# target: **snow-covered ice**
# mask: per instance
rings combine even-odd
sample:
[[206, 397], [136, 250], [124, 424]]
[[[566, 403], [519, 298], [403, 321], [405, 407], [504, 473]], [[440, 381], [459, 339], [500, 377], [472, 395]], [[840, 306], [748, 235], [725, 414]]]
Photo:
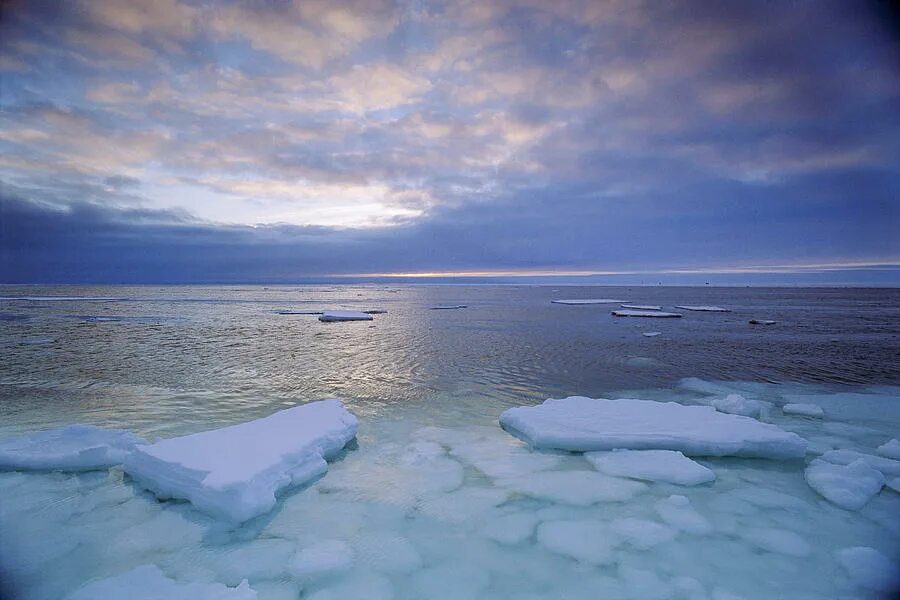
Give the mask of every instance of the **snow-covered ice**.
[[705, 305], [678, 305], [674, 308], [691, 311], [704, 312], [730, 312], [730, 309], [725, 308], [717, 306]]
[[320, 321], [327, 322], [352, 321], [364, 321], [373, 320], [372, 315], [361, 311], [345, 310], [328, 310], [330, 311], [325, 311], [318, 317]]
[[663, 306], [657, 305], [645, 305], [629, 304], [621, 304], [621, 307], [625, 309], [642, 310], [661, 310]]
[[677, 313], [673, 313], [654, 310], [638, 310], [622, 309], [612, 311], [611, 314], [618, 317], [634, 317], [657, 318], [679, 318], [683, 316]]
[[609, 452], [588, 452], [584, 456], [597, 470], [608, 475], [626, 477], [650, 481], [661, 481], [681, 485], [691, 486], [715, 481], [715, 472], [688, 458], [678, 451], [662, 450], [617, 450]]
[[137, 444], [143, 444], [144, 440], [127, 431], [115, 429], [106, 429], [91, 425], [78, 424], [61, 428], [53, 429], [10, 440], [0, 442], [0, 470], [50, 470], [83, 471], [108, 468], [121, 463]]
[[562, 399], [549, 399], [537, 406], [511, 408], [501, 415], [500, 422], [505, 429], [535, 447], [577, 451], [628, 449], [642, 450], [657, 449], [678, 450], [689, 456], [736, 456], [780, 459], [804, 457], [807, 443], [796, 434], [746, 417], [721, 413], [708, 406], [687, 406], [675, 403], [633, 399], [610, 400], [573, 396]]
[[709, 404], [717, 410], [721, 412], [755, 418], [759, 417], [763, 405], [759, 401], [752, 399], [748, 399], [740, 394], [729, 394], [726, 396], [712, 399]]
[[846, 465], [834, 464], [821, 459], [814, 459], [807, 468], [805, 472], [805, 478], [809, 485], [826, 499], [843, 508], [850, 510], [859, 510], [874, 496], [882, 489], [885, 479], [881, 472], [874, 469], [861, 459]]
[[90, 583], [67, 596], [65, 600], [113, 600], [117, 599], [146, 600], [257, 600], [257, 594], [244, 579], [237, 587], [228, 587], [220, 583], [200, 582], [180, 583], [168, 577], [155, 565], [143, 565], [125, 573]]
[[597, 299], [563, 299], [551, 300], [551, 303], [570, 305], [582, 305], [605, 304], [620, 304], [628, 301], [614, 299], [601, 298]]
[[877, 452], [881, 455], [890, 459], [900, 460], [900, 440], [894, 438], [877, 447]]
[[228, 427], [160, 441], [155, 444], [137, 447], [125, 460], [124, 469], [136, 481], [162, 498], [176, 498], [188, 500], [199, 509], [231, 522], [242, 522], [271, 510], [276, 502], [276, 493], [285, 488], [304, 484], [324, 474], [327, 469], [326, 459], [333, 457], [357, 434], [357, 419], [337, 400], [323, 400], [280, 411], [260, 419]]
[[817, 418], [824, 418], [824, 410], [819, 406], [814, 404], [804, 403], [787, 403], [782, 408], [783, 413], [789, 415], [795, 415], [812, 417]]
[[842, 549], [836, 553], [837, 560], [855, 585], [862, 588], [881, 592], [898, 591], [900, 587], [900, 566], [892, 561], [884, 554], [873, 548], [856, 546]]

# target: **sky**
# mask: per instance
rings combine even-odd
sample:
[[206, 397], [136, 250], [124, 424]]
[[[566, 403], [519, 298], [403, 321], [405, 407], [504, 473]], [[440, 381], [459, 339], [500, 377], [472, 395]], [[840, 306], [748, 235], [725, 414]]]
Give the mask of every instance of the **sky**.
[[900, 32], [888, 3], [809, 1], [554, 1], [395, 2], [122, 0], [31, 2], [0, 3], [0, 282], [277, 282], [397, 278], [401, 281], [557, 277], [596, 282], [833, 282], [900, 284]]

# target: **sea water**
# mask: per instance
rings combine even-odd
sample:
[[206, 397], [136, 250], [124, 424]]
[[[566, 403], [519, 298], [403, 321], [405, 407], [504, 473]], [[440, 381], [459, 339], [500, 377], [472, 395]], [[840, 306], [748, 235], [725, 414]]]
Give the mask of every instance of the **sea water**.
[[[626, 397], [704, 404], [733, 392], [763, 403], [762, 418], [810, 441], [811, 457], [835, 448], [874, 454], [878, 446], [900, 435], [900, 294], [894, 290], [499, 286], [370, 286], [72, 287], [3, 286], [0, 290], [0, 439], [76, 422], [129, 429], [151, 441], [250, 420], [305, 401], [339, 396], [360, 421], [358, 438], [313, 485], [284, 494], [275, 510], [235, 528], [223, 525], [182, 502], [159, 502], [117, 469], [87, 473], [0, 473], [0, 556], [5, 594], [25, 598], [61, 598], [87, 582], [153, 563], [175, 581], [217, 581], [235, 587], [245, 578], [261, 598], [876, 598], [880, 592], [843, 565], [841, 551], [863, 545], [896, 561], [900, 542], [900, 495], [886, 487], [859, 511], [843, 510], [821, 497], [803, 479], [807, 460], [697, 459], [717, 475], [714, 483], [690, 486], [617, 479], [603, 495], [586, 502], [553, 482], [568, 481], [554, 472], [596, 471], [579, 453], [531, 452], [497, 425], [502, 410], [563, 396]], [[614, 305], [552, 305], [550, 299], [598, 297], [663, 306], [702, 304], [730, 308], [730, 313], [687, 313], [680, 319], [613, 318]], [[362, 323], [321, 323], [315, 315], [277, 314], [281, 311], [341, 309], [388, 311]], [[818, 403], [825, 419], [784, 414], [779, 407], [789, 403]], [[429, 310], [435, 305], [467, 305], [460, 310]], [[749, 325], [749, 319], [775, 319], [775, 325]]]

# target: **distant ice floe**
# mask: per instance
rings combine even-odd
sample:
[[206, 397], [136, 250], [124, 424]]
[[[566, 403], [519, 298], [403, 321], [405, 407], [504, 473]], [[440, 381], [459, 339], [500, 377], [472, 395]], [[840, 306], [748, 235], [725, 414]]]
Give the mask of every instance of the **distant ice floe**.
[[362, 311], [366, 314], [372, 315], [381, 314], [386, 314], [388, 311], [385, 309], [369, 309]]
[[578, 451], [611, 450], [619, 448], [641, 450], [657, 449], [676, 450], [690, 456], [733, 456], [781, 459], [788, 458], [802, 458], [806, 452], [807, 442], [794, 433], [785, 431], [776, 426], [745, 417], [721, 413], [708, 406], [687, 406], [675, 403], [630, 399], [608, 400], [574, 396], [562, 399], [549, 399], [539, 406], [511, 408], [501, 415], [500, 422], [505, 429], [534, 447]]
[[661, 310], [663, 306], [655, 305], [643, 305], [629, 304], [625, 303], [620, 306], [625, 309], [642, 310]]
[[563, 299], [551, 300], [551, 303], [570, 305], [582, 305], [605, 304], [619, 304], [626, 303], [629, 301], [616, 299]]
[[731, 312], [730, 309], [725, 308], [717, 306], [695, 305], [676, 305], [675, 308], [684, 310], [702, 312]]
[[788, 403], [783, 406], [782, 410], [784, 414], [793, 415], [805, 416], [817, 418], [822, 418], [825, 416], [822, 408], [818, 405], [806, 403]]
[[642, 336], [647, 337], [656, 337], [662, 334], [660, 333], [662, 332], [654, 331], [652, 332], [646, 332], [642, 333]]
[[710, 405], [717, 410], [721, 412], [749, 417], [756, 418], [760, 416], [762, 405], [759, 401], [752, 399], [748, 399], [739, 394], [729, 394], [724, 397], [715, 398], [710, 401]]
[[881, 455], [891, 459], [900, 460], [900, 440], [892, 439], [891, 440], [877, 447], [877, 452]]
[[889, 559], [886, 555], [870, 547], [857, 547], [843, 548], [836, 553], [837, 561], [844, 569], [852, 582], [859, 587], [880, 592], [896, 592], [900, 586], [900, 566]]
[[115, 429], [106, 429], [91, 425], [79, 424], [40, 432], [28, 436], [0, 442], [0, 470], [47, 470], [84, 471], [105, 469], [121, 463], [136, 445], [143, 444], [144, 440], [127, 431]]
[[776, 320], [762, 319], [751, 319], [750, 321], [749, 319], [749, 324], [760, 325], [771, 325], [776, 324]]
[[44, 302], [63, 301], [67, 302], [84, 301], [101, 301], [105, 302], [112, 301], [125, 301], [129, 299], [121, 297], [100, 297], [78, 296], [23, 296], [21, 297], [0, 297], [0, 301], [23, 301]]
[[125, 573], [86, 584], [76, 591], [66, 596], [66, 600], [112, 600], [116, 599], [147, 600], [256, 600], [258, 596], [245, 578], [237, 587], [230, 588], [220, 583], [198, 582], [180, 583], [168, 577], [155, 565], [143, 565]]
[[446, 310], [463, 309], [467, 308], [467, 305], [437, 305], [432, 307], [431, 305], [430, 310]]
[[137, 482], [162, 498], [176, 498], [190, 501], [195, 507], [216, 517], [232, 522], [239, 523], [270, 511], [276, 503], [276, 493], [285, 488], [304, 484], [317, 478], [327, 471], [326, 459], [334, 457], [357, 433], [357, 419], [337, 400], [323, 400], [280, 411], [261, 419], [219, 429], [159, 441], [151, 445], [139, 446], [125, 460], [123, 470]]
[[372, 315], [361, 311], [343, 310], [333, 310], [331, 311], [325, 311], [319, 316], [319, 320], [325, 322], [356, 321], [362, 321], [373, 320]]
[[676, 313], [665, 312], [654, 310], [634, 310], [624, 309], [622, 310], [615, 310], [610, 313], [613, 315], [619, 317], [636, 317], [659, 318], [679, 318], [683, 315]]
[[660, 481], [687, 486], [691, 486], [714, 481], [716, 477], [713, 471], [686, 457], [681, 452], [668, 450], [617, 450], [609, 452], [587, 452], [584, 456], [597, 470], [608, 475], [618, 476], [650, 481]]
[[321, 315], [325, 311], [313, 309], [301, 309], [297, 310], [291, 309], [285, 309], [276, 311], [277, 314], [282, 315]]
[[807, 468], [804, 475], [807, 482], [813, 489], [829, 501], [848, 510], [859, 510], [874, 496], [881, 490], [885, 483], [885, 479], [882, 473], [874, 469], [861, 459], [855, 461], [847, 465], [835, 464], [822, 459], [814, 459]]

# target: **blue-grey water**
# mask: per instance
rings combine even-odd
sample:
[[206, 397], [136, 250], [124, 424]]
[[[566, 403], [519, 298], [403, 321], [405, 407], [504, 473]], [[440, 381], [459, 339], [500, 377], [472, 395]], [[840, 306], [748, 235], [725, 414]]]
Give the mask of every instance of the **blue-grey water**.
[[[495, 425], [503, 409], [569, 395], [699, 401], [734, 391], [767, 403], [763, 419], [807, 437], [817, 454], [838, 447], [870, 453], [900, 431], [900, 291], [893, 289], [399, 285], [304, 286], [2, 286], [0, 294], [0, 439], [77, 421], [130, 429], [150, 439], [199, 431], [263, 416], [290, 405], [337, 396], [360, 418], [359, 443], [314, 486], [287, 494], [274, 514], [229, 532], [183, 503], [161, 502], [133, 487], [119, 470], [89, 476], [54, 473], [0, 473], [0, 563], [24, 598], [60, 598], [86, 582], [150, 563], [178, 581], [218, 581], [234, 586], [246, 577], [262, 598], [765, 598], [878, 597], [843, 571], [834, 554], [847, 546], [871, 546], [892, 557], [900, 537], [898, 494], [886, 488], [857, 514], [827, 503], [804, 483], [802, 462], [724, 459], [702, 461], [717, 473], [716, 485], [688, 488], [658, 483], [630, 502], [573, 508], [553, 497], [521, 498], [490, 478], [481, 452], [502, 455], [517, 443]], [[699, 539], [685, 534], [652, 548], [621, 546], [610, 564], [588, 565], [551, 551], [531, 532], [514, 541], [489, 533], [492, 519], [514, 515], [531, 525], [549, 520], [655, 519], [654, 502], [682, 493], [710, 520], [716, 533]], [[448, 427], [449, 454], [466, 467], [465, 483], [456, 489], [432, 475], [398, 466], [427, 426]], [[298, 551], [322, 540], [337, 540], [351, 548], [352, 568], [320, 579], [302, 579], [290, 567]], [[569, 306], [550, 303], [557, 298], [611, 298], [673, 310], [675, 305], [720, 305], [731, 313], [683, 312], [682, 319], [615, 318], [609, 314], [616, 304]], [[387, 310], [369, 322], [321, 323], [315, 315], [278, 314], [282, 311], [337, 308]], [[830, 416], [826, 421], [782, 415], [781, 403], [800, 400], [820, 403]], [[590, 468], [580, 456], [565, 457], [563, 469]], [[468, 305], [461, 310], [431, 310], [432, 305]], [[399, 552], [409, 560], [401, 566], [386, 556]], [[774, 325], [750, 325], [749, 319], [775, 319]]]

